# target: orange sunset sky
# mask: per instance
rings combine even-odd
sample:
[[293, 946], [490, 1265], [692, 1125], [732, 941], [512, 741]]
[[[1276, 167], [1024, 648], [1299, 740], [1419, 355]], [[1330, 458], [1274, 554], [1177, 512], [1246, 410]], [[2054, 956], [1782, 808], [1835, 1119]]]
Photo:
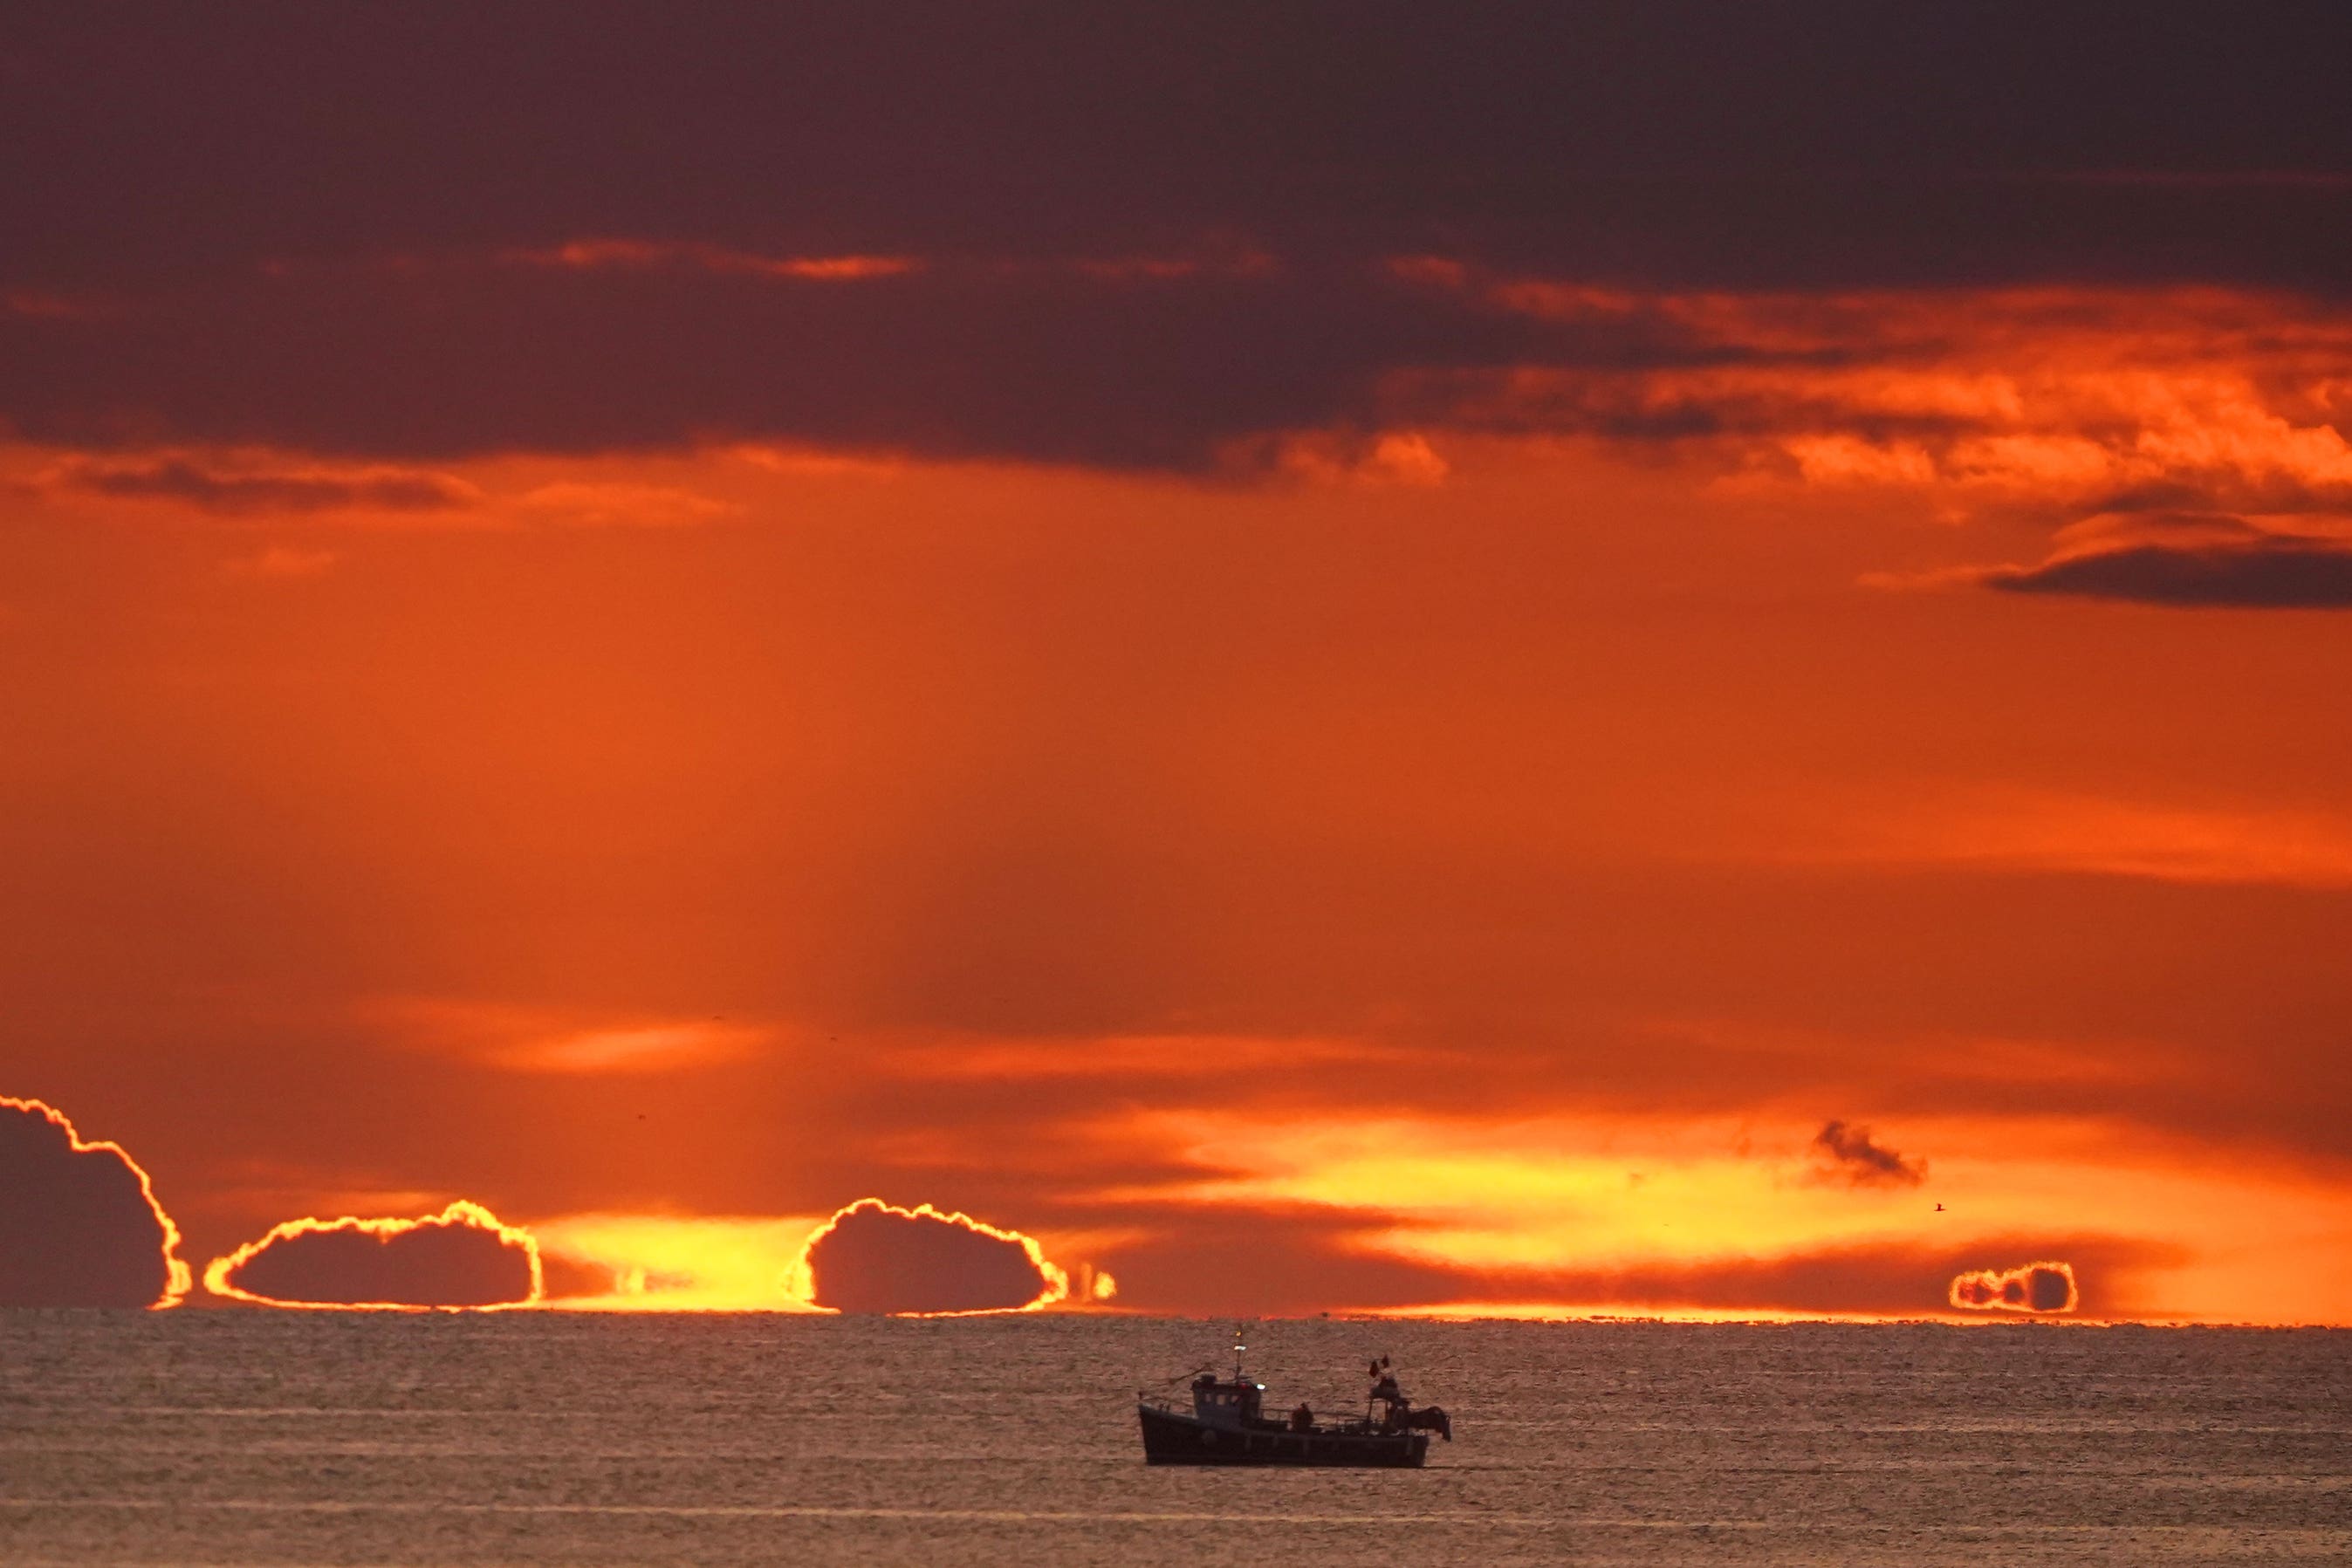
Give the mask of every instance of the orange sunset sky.
[[1064, 1278], [1063, 1310], [1954, 1316], [1955, 1275], [2064, 1261], [2094, 1318], [2352, 1323], [2352, 129], [2336, 86], [2346, 21], [1943, 24], [1881, 6], [1816, 31], [1692, 6], [1199, 8], [1147, 21], [1046, 6], [776, 11], [685, 27], [662, 8], [60, 10], [1, 43], [0, 628], [0, 1093], [49, 1105], [144, 1168], [205, 1307], [205, 1264], [299, 1218], [419, 1219], [463, 1201], [532, 1239], [553, 1305], [807, 1307], [810, 1233], [868, 1196], [998, 1227]]

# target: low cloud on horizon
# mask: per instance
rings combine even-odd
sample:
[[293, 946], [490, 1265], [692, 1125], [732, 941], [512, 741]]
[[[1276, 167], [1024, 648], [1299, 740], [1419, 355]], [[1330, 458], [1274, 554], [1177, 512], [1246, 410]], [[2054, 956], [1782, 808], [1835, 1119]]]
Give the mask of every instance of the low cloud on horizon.
[[2081, 1301], [2081, 1294], [2073, 1264], [2062, 1261], [2039, 1261], [2011, 1269], [1971, 1270], [1954, 1276], [1948, 1295], [1952, 1308], [1969, 1311], [2003, 1311], [2040, 1314], [2074, 1312]]
[[436, 1214], [411, 1218], [308, 1218], [288, 1221], [206, 1266], [204, 1284], [211, 1294], [261, 1306], [379, 1309], [486, 1308], [532, 1304], [544, 1293], [537, 1242], [527, 1229], [504, 1225], [487, 1208], [460, 1199]]
[[175, 1304], [190, 1287], [189, 1268], [177, 1255], [178, 1231], [152, 1193], [147, 1175], [119, 1145], [105, 1141], [85, 1142], [62, 1113], [37, 1100], [0, 1097], [0, 1307], [166, 1307]]
[[1034, 1310], [1067, 1299], [1069, 1276], [1046, 1259], [1034, 1239], [926, 1204], [908, 1209], [869, 1197], [839, 1209], [813, 1233], [803, 1255], [809, 1300], [820, 1307], [844, 1312], [925, 1315]]

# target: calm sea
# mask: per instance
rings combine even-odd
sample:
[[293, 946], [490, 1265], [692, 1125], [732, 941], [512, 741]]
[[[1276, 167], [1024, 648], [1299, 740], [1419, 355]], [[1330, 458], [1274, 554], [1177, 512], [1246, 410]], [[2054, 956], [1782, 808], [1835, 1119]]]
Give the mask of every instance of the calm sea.
[[2352, 1563], [2352, 1333], [2141, 1329], [1273, 1322], [1251, 1327], [1252, 1368], [1285, 1407], [1302, 1394], [1330, 1409], [1360, 1397], [1364, 1358], [1391, 1354], [1414, 1396], [1454, 1413], [1458, 1436], [1418, 1472], [1147, 1469], [1131, 1416], [1134, 1390], [1218, 1359], [1230, 1325], [1164, 1320], [1034, 1317], [919, 1322], [768, 1317], [412, 1316], [181, 1311], [163, 1314], [0, 1312], [0, 1562], [13, 1568], [143, 1564], [1318, 1563]]

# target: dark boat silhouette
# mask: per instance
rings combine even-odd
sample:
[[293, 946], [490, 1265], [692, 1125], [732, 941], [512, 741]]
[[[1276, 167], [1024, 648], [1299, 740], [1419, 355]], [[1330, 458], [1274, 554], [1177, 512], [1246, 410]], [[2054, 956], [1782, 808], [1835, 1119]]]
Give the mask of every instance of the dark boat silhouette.
[[1370, 1468], [1419, 1468], [1424, 1464], [1432, 1430], [1451, 1441], [1451, 1421], [1440, 1406], [1416, 1409], [1402, 1393], [1384, 1357], [1371, 1364], [1372, 1387], [1362, 1417], [1318, 1423], [1304, 1403], [1284, 1419], [1264, 1415], [1265, 1386], [1244, 1375], [1238, 1340], [1233, 1377], [1224, 1380], [1205, 1370], [1192, 1378], [1189, 1387], [1192, 1406], [1189, 1413], [1169, 1399], [1139, 1392], [1138, 1412], [1147, 1464], [1286, 1465]]

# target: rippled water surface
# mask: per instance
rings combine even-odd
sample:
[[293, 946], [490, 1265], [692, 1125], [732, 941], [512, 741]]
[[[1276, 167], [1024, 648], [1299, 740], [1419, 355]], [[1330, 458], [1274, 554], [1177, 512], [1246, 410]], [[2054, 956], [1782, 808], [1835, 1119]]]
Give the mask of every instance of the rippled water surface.
[[2326, 1331], [1277, 1322], [1251, 1329], [1253, 1369], [1284, 1408], [1303, 1394], [1328, 1409], [1359, 1396], [1365, 1355], [1394, 1355], [1410, 1391], [1454, 1413], [1458, 1435], [1420, 1472], [1147, 1469], [1133, 1426], [1134, 1390], [1217, 1358], [1227, 1326], [1158, 1320], [1034, 1317], [928, 1322], [758, 1317], [424, 1316], [182, 1311], [157, 1314], [0, 1312], [0, 1563], [369, 1565], [1320, 1562], [1371, 1556], [1419, 1563], [2352, 1563], [2352, 1333]]

